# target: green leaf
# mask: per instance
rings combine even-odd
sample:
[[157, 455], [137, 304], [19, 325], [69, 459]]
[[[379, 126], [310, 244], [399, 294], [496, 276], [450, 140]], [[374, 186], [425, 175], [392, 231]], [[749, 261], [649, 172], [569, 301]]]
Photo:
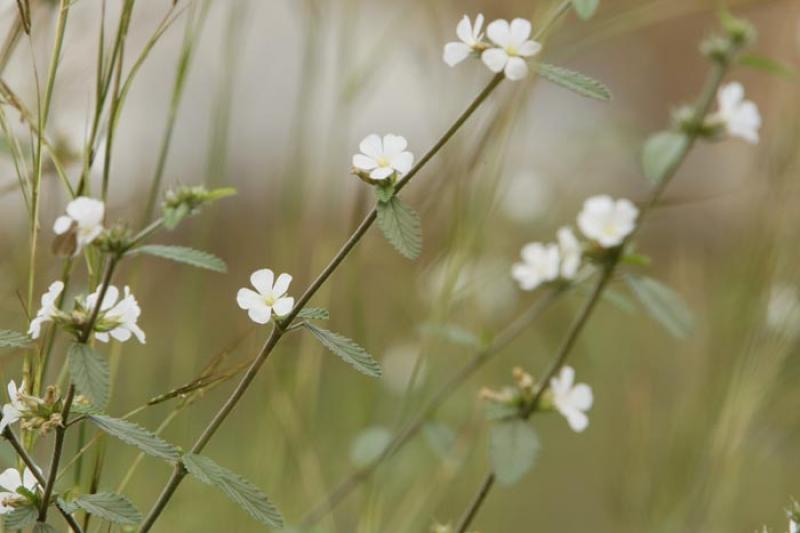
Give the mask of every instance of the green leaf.
[[389, 202], [395, 193], [395, 189], [393, 184], [383, 185], [384, 184], [379, 184], [375, 186], [375, 192], [377, 197], [380, 202], [384, 203]]
[[422, 325], [421, 329], [422, 333], [438, 336], [450, 342], [472, 348], [480, 348], [482, 343], [479, 337], [470, 331], [456, 324], [443, 324], [430, 323]]
[[654, 186], [659, 184], [674, 170], [686, 153], [689, 147], [689, 138], [685, 133], [670, 131], [663, 131], [654, 134], [648, 138], [644, 146], [642, 154], [642, 164], [644, 175]]
[[211, 202], [228, 197], [233, 196], [237, 194], [237, 190], [232, 187], [224, 187], [222, 188], [216, 188], [208, 191], [205, 198], [207, 202]]
[[326, 320], [330, 318], [330, 315], [327, 309], [321, 308], [305, 307], [298, 313], [297, 317], [302, 319], [311, 320]]
[[510, 485], [521, 479], [533, 465], [540, 447], [539, 438], [532, 426], [527, 421], [520, 419], [516, 419], [508, 421], [497, 423], [492, 426], [490, 434], [490, 457], [494, 472], [499, 483], [505, 485]]
[[109, 395], [109, 383], [110, 377], [108, 364], [104, 356], [86, 344], [80, 343], [73, 343], [68, 350], [68, 368], [71, 379], [78, 391], [89, 399], [93, 405], [102, 408], [107, 404]]
[[673, 336], [680, 338], [688, 337], [693, 325], [693, 314], [691, 310], [683, 300], [675, 291], [655, 280], [649, 278], [632, 275], [627, 275], [625, 280], [644, 307], [648, 314], [663, 325]]
[[584, 20], [588, 20], [593, 16], [597, 9], [599, 4], [599, 0], [572, 0], [573, 6], [579, 17]]
[[82, 495], [75, 499], [73, 503], [87, 512], [113, 523], [125, 525], [136, 524], [142, 520], [142, 516], [129, 499], [125, 496], [109, 492], [98, 492], [100, 493]]
[[190, 213], [190, 208], [186, 203], [182, 203], [174, 207], [168, 207], [164, 209], [163, 217], [164, 221], [164, 227], [169, 230], [175, 229], [183, 219], [187, 217]]
[[791, 80], [798, 78], [798, 71], [792, 66], [781, 61], [764, 56], [753, 54], [741, 56], [738, 61], [741, 65], [763, 71], [769, 74]]
[[361, 372], [372, 377], [380, 377], [382, 373], [379, 363], [365, 350], [360, 346], [351, 340], [345, 337], [319, 327], [313, 324], [307, 322], [303, 324], [305, 328], [309, 330], [326, 348]]
[[182, 459], [182, 463], [190, 474], [202, 482], [217, 488], [251, 515], [254, 519], [270, 527], [281, 528], [283, 524], [283, 518], [278, 510], [261, 490], [252, 483], [233, 472], [219, 465], [207, 457], [193, 454], [185, 454]]
[[104, 415], [88, 415], [88, 419], [104, 431], [125, 443], [135, 447], [147, 454], [171, 462], [177, 462], [181, 456], [178, 449], [151, 432], [134, 423]]
[[538, 73], [547, 80], [573, 91], [580, 95], [604, 101], [611, 100], [611, 95], [610, 90], [602, 83], [583, 74], [561, 67], [544, 63], [540, 63], [537, 67]]
[[27, 346], [33, 340], [28, 335], [14, 331], [8, 330], [0, 330], [0, 348], [19, 348]]
[[452, 449], [456, 441], [456, 436], [452, 429], [444, 424], [436, 422], [428, 422], [423, 427], [423, 433], [426, 441], [431, 448], [441, 460], [448, 460], [452, 459]]
[[37, 522], [32, 529], [32, 533], [59, 533], [56, 528], [46, 523]]
[[141, 253], [155, 256], [190, 265], [195, 267], [202, 268], [217, 272], [223, 273], [227, 271], [227, 267], [224, 261], [217, 257], [209, 253], [182, 246], [154, 245], [145, 245], [135, 249], [135, 253]]
[[602, 296], [603, 300], [613, 305], [623, 312], [630, 314], [634, 314], [636, 311], [636, 306], [628, 297], [620, 292], [607, 288], [603, 292]]
[[4, 530], [20, 530], [30, 526], [37, 522], [38, 514], [38, 509], [32, 505], [18, 508], [11, 511], [3, 516]]
[[392, 441], [392, 432], [383, 426], [375, 426], [366, 429], [357, 435], [353, 442], [350, 452], [350, 458], [353, 464], [357, 467], [362, 467], [366, 466], [379, 457], [386, 449]]
[[377, 208], [377, 218], [378, 224], [386, 238], [400, 254], [411, 260], [417, 259], [422, 250], [422, 233], [420, 219], [414, 210], [402, 203], [398, 197], [394, 196], [387, 202], [379, 202]]

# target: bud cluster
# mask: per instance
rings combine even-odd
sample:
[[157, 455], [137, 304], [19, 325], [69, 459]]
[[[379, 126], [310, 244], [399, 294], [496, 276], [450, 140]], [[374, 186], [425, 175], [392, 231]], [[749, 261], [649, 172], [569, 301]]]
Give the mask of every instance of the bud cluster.
[[180, 186], [167, 192], [162, 205], [162, 209], [164, 221], [164, 226], [168, 229], [174, 229], [185, 217], [195, 214], [205, 205], [222, 198], [234, 195], [236, 190], [229, 188], [221, 188], [209, 190], [206, 187], [202, 186]]
[[537, 384], [535, 378], [518, 366], [512, 370], [513, 385], [507, 386], [499, 390], [493, 390], [487, 387], [481, 389], [479, 395], [480, 399], [488, 402], [490, 406], [490, 418], [507, 418], [520, 415], [527, 409], [534, 397]]

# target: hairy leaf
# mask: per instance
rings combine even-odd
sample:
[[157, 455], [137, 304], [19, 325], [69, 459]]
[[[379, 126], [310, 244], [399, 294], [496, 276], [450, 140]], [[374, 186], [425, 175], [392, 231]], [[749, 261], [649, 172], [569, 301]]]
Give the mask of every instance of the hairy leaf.
[[654, 186], [659, 184], [673, 171], [685, 154], [689, 147], [689, 137], [684, 133], [672, 131], [663, 131], [654, 134], [648, 138], [644, 146], [642, 154], [642, 164], [644, 175]]
[[772, 75], [792, 80], [798, 78], [798, 71], [792, 66], [784, 62], [760, 55], [750, 54], [741, 56], [738, 61], [741, 65], [760, 70]]
[[381, 426], [375, 426], [366, 429], [359, 433], [354, 440], [350, 452], [350, 458], [353, 464], [358, 467], [363, 467], [369, 464], [380, 456], [391, 442], [392, 438], [392, 434], [390, 430]]
[[270, 527], [281, 528], [283, 524], [283, 519], [280, 512], [261, 490], [249, 481], [235, 473], [219, 465], [207, 457], [194, 454], [185, 454], [182, 459], [182, 463], [190, 474], [202, 482], [217, 488], [246, 511], [258, 521]]
[[32, 505], [28, 505], [13, 510], [7, 513], [3, 517], [3, 522], [5, 530], [11, 531], [16, 530], [20, 530], [30, 526], [37, 522], [38, 514], [38, 509]]
[[540, 75], [547, 80], [573, 91], [580, 95], [600, 100], [607, 101], [611, 99], [611, 92], [603, 83], [580, 73], [561, 67], [544, 63], [540, 63], [537, 68]]
[[125, 496], [109, 492], [98, 492], [100, 493], [80, 495], [73, 503], [87, 512], [94, 515], [111, 522], [124, 525], [135, 524], [142, 520], [142, 516], [129, 499]]
[[584, 20], [588, 20], [593, 16], [597, 9], [599, 4], [599, 0], [572, 0], [573, 7], [580, 18]]
[[330, 315], [327, 309], [322, 308], [306, 307], [301, 310], [296, 317], [303, 319], [312, 320], [326, 320], [330, 318]]
[[86, 344], [80, 343], [73, 343], [68, 350], [68, 367], [71, 379], [78, 391], [89, 399], [93, 405], [102, 408], [107, 404], [109, 395], [109, 368], [105, 357]]
[[533, 428], [527, 421], [518, 418], [511, 420], [497, 423], [492, 426], [490, 434], [490, 457], [494, 472], [499, 483], [506, 485], [510, 485], [521, 479], [533, 465], [538, 452], [540, 448], [540, 444], [538, 436]]
[[628, 275], [624, 279], [649, 314], [660, 323], [675, 337], [684, 338], [688, 336], [693, 326], [693, 314], [690, 308], [676, 292], [659, 282], [650, 278]]
[[128, 444], [137, 448], [149, 455], [171, 462], [179, 461], [180, 453], [176, 447], [149, 431], [136, 424], [120, 419], [113, 418], [107, 415], [91, 414], [87, 418], [105, 432]]
[[378, 224], [386, 238], [400, 254], [411, 260], [417, 259], [422, 250], [422, 232], [420, 219], [414, 210], [401, 202], [397, 196], [393, 196], [388, 202], [378, 202], [377, 213]]
[[345, 337], [306, 322], [304, 325], [326, 348], [361, 372], [372, 377], [380, 377], [382, 373], [379, 363], [365, 350], [353, 341]]
[[155, 256], [190, 265], [196, 267], [223, 273], [227, 271], [227, 266], [223, 260], [209, 253], [182, 246], [158, 245], [146, 245], [135, 249], [135, 253], [141, 253]]
[[0, 330], [0, 348], [19, 348], [27, 345], [33, 340], [27, 335], [19, 332], [8, 330]]

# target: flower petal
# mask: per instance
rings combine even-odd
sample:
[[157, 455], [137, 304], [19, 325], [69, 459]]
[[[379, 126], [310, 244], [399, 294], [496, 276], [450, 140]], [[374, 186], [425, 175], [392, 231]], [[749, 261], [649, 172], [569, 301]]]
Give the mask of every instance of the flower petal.
[[278, 277], [272, 289], [272, 294], [274, 298], [279, 298], [286, 293], [293, 278], [290, 274], [286, 273], [281, 273]]
[[528, 66], [524, 59], [517, 57], [510, 57], [505, 67], [505, 74], [508, 79], [514, 81], [524, 79], [528, 73]]
[[402, 152], [392, 158], [391, 163], [391, 167], [400, 173], [404, 174], [410, 171], [413, 165], [414, 159], [414, 155], [410, 152]]
[[248, 309], [264, 305], [264, 297], [249, 288], [241, 288], [237, 294], [237, 303], [241, 309]]
[[277, 300], [273, 306], [273, 310], [276, 315], [280, 317], [286, 316], [290, 312], [294, 306], [294, 297], [285, 297]]
[[587, 428], [589, 423], [587, 415], [582, 411], [575, 409], [567, 409], [561, 412], [566, 418], [569, 425], [574, 432], [582, 432]]
[[59, 216], [54, 223], [53, 229], [54, 233], [59, 234], [63, 234], [67, 232], [71, 227], [73, 223], [73, 219], [68, 216]]
[[388, 134], [383, 137], [384, 156], [388, 159], [392, 158], [404, 151], [407, 147], [407, 140], [401, 136], [392, 134]]
[[4, 471], [0, 474], [0, 487], [1, 487], [13, 493], [18, 488], [22, 485], [22, 480], [19, 471], [13, 468], [9, 468]]
[[248, 315], [251, 320], [259, 324], [265, 324], [269, 322], [271, 315], [272, 310], [269, 306], [263, 305], [265, 306], [249, 308]]
[[271, 294], [273, 289], [274, 275], [273, 271], [269, 269], [261, 269], [254, 272], [253, 273], [250, 278], [251, 283], [257, 290], [260, 294], [265, 296]]
[[360, 142], [359, 149], [362, 153], [376, 160], [383, 156], [383, 148], [380, 137], [376, 134], [371, 134]]
[[507, 46], [511, 41], [511, 32], [509, 24], [505, 19], [499, 19], [490, 23], [487, 27], [487, 35], [491, 41], [502, 47]]
[[353, 156], [352, 162], [353, 166], [359, 169], [367, 171], [371, 170], [377, 167], [378, 163], [373, 159], [361, 154], [357, 154]]
[[511, 43], [517, 47], [518, 47], [528, 39], [531, 33], [531, 24], [528, 20], [521, 18], [514, 18], [510, 25]]
[[529, 40], [522, 43], [519, 47], [517, 52], [521, 56], [529, 57], [537, 54], [542, 50], [542, 45], [535, 41], [531, 41]]
[[468, 16], [464, 15], [457, 25], [456, 29], [456, 33], [459, 39], [463, 42], [468, 44], [472, 42], [473, 36], [473, 30], [471, 22]]
[[504, 69], [509, 58], [505, 50], [498, 48], [491, 48], [484, 51], [481, 55], [481, 59], [486, 66], [493, 72], [498, 73]]
[[591, 387], [583, 382], [574, 386], [569, 394], [569, 403], [578, 410], [585, 411], [590, 409], [593, 403], [593, 395]]
[[720, 109], [724, 114], [733, 110], [740, 104], [744, 97], [744, 89], [741, 83], [737, 82], [731, 82], [721, 88], [718, 93], [718, 102]]
[[443, 59], [446, 64], [452, 67], [460, 63], [468, 57], [472, 52], [472, 48], [464, 43], [456, 42], [451, 42], [444, 45]]
[[389, 167], [380, 167], [375, 169], [370, 172], [370, 178], [377, 180], [382, 180], [387, 178], [395, 172], [393, 168]]

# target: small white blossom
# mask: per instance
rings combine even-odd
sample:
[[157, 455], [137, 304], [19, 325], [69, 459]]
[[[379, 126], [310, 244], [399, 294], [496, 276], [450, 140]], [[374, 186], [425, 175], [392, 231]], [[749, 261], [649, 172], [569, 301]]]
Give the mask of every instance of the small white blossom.
[[512, 265], [512, 276], [519, 284], [522, 289], [528, 291], [532, 290], [544, 283], [554, 280], [559, 277], [560, 260], [558, 246], [555, 244], [529, 243], [522, 248], [521, 255], [523, 262]]
[[569, 280], [574, 279], [580, 267], [582, 252], [582, 248], [580, 243], [575, 236], [571, 228], [567, 227], [563, 227], [558, 230], [557, 235], [561, 263], [560, 268], [560, 274], [563, 279]]
[[555, 407], [566, 419], [571, 428], [578, 433], [585, 430], [589, 422], [586, 413], [591, 407], [593, 403], [593, 396], [591, 387], [585, 383], [574, 384], [575, 372], [572, 367], [564, 366], [561, 370], [559, 376], [552, 378], [550, 382], [550, 389], [553, 394], [553, 403]]
[[481, 49], [483, 36], [481, 32], [484, 20], [483, 14], [480, 14], [476, 17], [474, 25], [466, 14], [457, 25], [456, 33], [461, 42], [450, 42], [446, 44], [444, 48], [443, 59], [445, 63], [452, 67], [460, 63], [471, 54]]
[[55, 281], [49, 286], [48, 290], [41, 298], [41, 306], [36, 315], [29, 325], [28, 334], [32, 339], [37, 339], [40, 335], [42, 325], [47, 322], [52, 321], [60, 312], [57, 306], [57, 300], [64, 288], [64, 283], [60, 281]]
[[4, 491], [0, 491], [0, 515], [8, 513], [17, 508], [13, 503], [24, 501], [24, 497], [17, 492], [18, 488], [23, 488], [31, 492], [36, 492], [39, 485], [37, 480], [33, 473], [26, 467], [22, 476], [17, 469], [9, 468], [0, 474], [0, 488], [5, 489]]
[[22, 386], [18, 389], [14, 380], [8, 382], [7, 389], [8, 395], [10, 402], [3, 405], [2, 410], [2, 420], [0, 420], [0, 435], [4, 432], [6, 427], [16, 423], [28, 409], [27, 405], [23, 402], [22, 397], [24, 394], [25, 385], [23, 381]]
[[489, 24], [487, 28], [487, 34], [489, 38], [497, 47], [489, 48], [482, 53], [481, 58], [488, 68], [496, 73], [504, 71], [506, 77], [511, 80], [520, 80], [527, 76], [528, 68], [525, 58], [533, 56], [540, 52], [542, 45], [529, 39], [531, 32], [531, 23], [524, 19], [516, 18], [509, 24], [507, 20], [499, 19]]
[[737, 82], [732, 82], [722, 87], [719, 91], [717, 96], [719, 108], [718, 112], [712, 117], [722, 123], [728, 135], [742, 138], [746, 141], [755, 144], [759, 142], [759, 131], [762, 121], [757, 105], [753, 102], [745, 99], [743, 86]]
[[71, 230], [75, 231], [77, 246], [75, 254], [83, 247], [93, 242], [103, 231], [103, 220], [105, 212], [105, 206], [102, 201], [86, 197], [78, 197], [70, 202], [66, 209], [67, 215], [58, 217], [54, 224], [53, 229], [56, 234], [64, 234]]
[[292, 280], [292, 276], [286, 273], [281, 273], [275, 281], [273, 271], [269, 269], [262, 269], [253, 273], [250, 278], [251, 284], [255, 287], [256, 291], [246, 288], [239, 289], [237, 296], [237, 303], [243, 310], [247, 310], [250, 319], [259, 324], [266, 324], [270, 320], [273, 313], [279, 317], [287, 315], [294, 306], [294, 298], [286, 296], [287, 291]]
[[[98, 317], [98, 325], [104, 326], [104, 331], [95, 331], [95, 338], [102, 342], [109, 342], [111, 336], [117, 341], [124, 342], [129, 340], [133, 334], [140, 343], [144, 344], [146, 340], [145, 334], [137, 324], [141, 311], [137, 301], [127, 285], [124, 290], [124, 297], [118, 301], [119, 297], [119, 290], [113, 286], [109, 286], [103, 299]], [[98, 287], [97, 291], [86, 298], [85, 306], [91, 313], [97, 304], [101, 287]]]
[[583, 208], [577, 219], [578, 225], [580, 229], [586, 237], [595, 241], [605, 248], [610, 248], [620, 245], [628, 235], [633, 232], [638, 214], [638, 209], [628, 199], [613, 200], [610, 196], [602, 195], [586, 199]]
[[800, 523], [799, 523], [794, 520], [790, 520], [789, 529], [790, 533], [800, 533]]
[[354, 155], [352, 161], [354, 167], [358, 170], [368, 173], [370, 178], [374, 180], [384, 180], [395, 174], [400, 176], [410, 171], [413, 165], [414, 157], [412, 153], [406, 150], [407, 142], [405, 138], [399, 135], [387, 134], [382, 139], [376, 134], [371, 134], [360, 143], [359, 148], [362, 153]]

